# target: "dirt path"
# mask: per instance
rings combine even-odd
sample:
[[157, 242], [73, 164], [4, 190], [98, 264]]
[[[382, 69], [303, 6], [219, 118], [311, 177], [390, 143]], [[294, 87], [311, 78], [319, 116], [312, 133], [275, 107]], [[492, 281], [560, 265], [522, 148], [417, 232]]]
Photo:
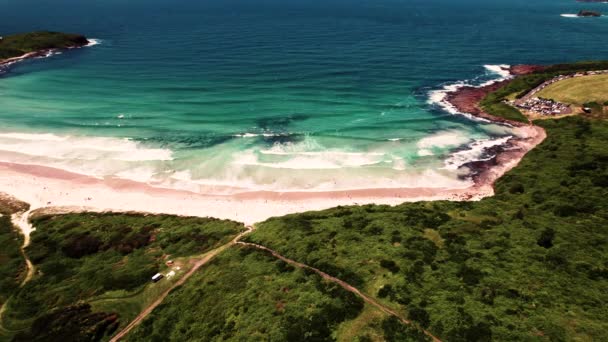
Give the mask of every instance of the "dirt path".
[[[339, 285], [346, 290], [362, 298], [364, 301], [385, 313], [396, 318], [404, 324], [409, 325], [415, 325], [412, 321], [406, 319], [393, 310], [381, 304], [374, 299], [364, 294], [359, 290], [351, 285], [320, 270], [285, 257], [273, 250], [261, 245], [237, 241], [236, 244], [259, 249], [268, 252], [277, 258], [293, 266], [315, 272], [323, 278]], [[429, 331], [422, 329], [422, 331], [434, 341], [437, 342], [441, 342], [441, 340], [430, 333]]]
[[35, 268], [25, 252], [25, 248], [29, 246], [30, 242], [30, 233], [34, 230], [33, 226], [29, 223], [29, 217], [31, 213], [31, 209], [27, 211], [13, 214], [11, 217], [12, 224], [16, 227], [20, 229], [24, 237], [24, 241], [21, 247], [21, 252], [23, 256], [27, 266], [27, 273], [21, 284], [23, 286], [32, 279], [35, 273]]
[[240, 239], [247, 234], [253, 231], [254, 228], [250, 226], [247, 230], [236, 237], [230, 242], [207, 253], [202, 259], [198, 260], [190, 270], [178, 281], [171, 287], [161, 294], [159, 298], [147, 307], [132, 321], [121, 331], [112, 338], [109, 342], [114, 342], [118, 341], [124, 337], [144, 320], [156, 307], [160, 305], [169, 294], [173, 290], [179, 286], [183, 285], [199, 268], [206, 264], [219, 254], [231, 246], [237, 244]]

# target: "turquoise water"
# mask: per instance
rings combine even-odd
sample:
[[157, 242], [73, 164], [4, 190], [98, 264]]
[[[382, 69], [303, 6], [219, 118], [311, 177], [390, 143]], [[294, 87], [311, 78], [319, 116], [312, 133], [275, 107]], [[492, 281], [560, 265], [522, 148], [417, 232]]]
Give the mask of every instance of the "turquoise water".
[[456, 166], [467, 159], [481, 158], [479, 145], [494, 143], [510, 134], [509, 129], [470, 120], [445, 110], [438, 102], [443, 88], [463, 81], [477, 85], [504, 76], [496, 72], [496, 64], [546, 63], [607, 58], [608, 46], [602, 43], [608, 33], [608, 18], [565, 18], [583, 7], [608, 11], [608, 4], [579, 4], [571, 0], [519, 0], [343, 1], [339, 0], [249, 1], [242, 0], [176, 1], [104, 1], [92, 3], [61, 0], [53, 1], [0, 1], [2, 34], [42, 29], [81, 33], [100, 41], [98, 45], [14, 65], [0, 79], [0, 161], [45, 165], [100, 177], [122, 177], [158, 185], [200, 191], [222, 192], [249, 189], [284, 190], [318, 190], [378, 187], [463, 187], [469, 183], [459, 177]]

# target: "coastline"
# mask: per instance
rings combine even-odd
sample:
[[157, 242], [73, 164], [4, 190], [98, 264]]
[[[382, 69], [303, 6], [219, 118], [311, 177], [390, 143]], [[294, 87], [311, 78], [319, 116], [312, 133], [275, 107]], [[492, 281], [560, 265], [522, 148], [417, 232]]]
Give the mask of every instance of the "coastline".
[[[229, 195], [208, 195], [186, 191], [161, 188], [134, 181], [114, 178], [101, 179], [44, 166], [0, 162], [0, 190], [30, 204], [34, 213], [60, 213], [90, 211], [136, 212], [190, 216], [207, 216], [238, 221], [250, 225], [270, 218], [294, 213], [327, 209], [339, 206], [372, 204], [385, 205], [397, 205], [407, 202], [439, 200], [460, 201], [472, 201], [494, 195], [493, 183], [499, 178], [518, 164], [526, 153], [542, 142], [546, 136], [542, 128], [506, 120], [489, 115], [479, 108], [478, 103], [486, 95], [508, 82], [508, 79], [480, 87], [463, 87], [448, 94], [447, 101], [461, 112], [499, 124], [511, 126], [516, 134], [503, 144], [487, 148], [485, 152], [493, 157], [484, 160], [468, 162], [460, 167], [473, 182], [472, 186], [460, 189], [438, 188], [420, 188], [362, 189], [342, 191], [304, 192], [284, 192], [252, 191]], [[534, 71], [536, 67], [522, 68], [512, 67], [510, 71], [516, 75]]]
[[[44, 49], [36, 51], [29, 52], [22, 55], [5, 59], [0, 60], [0, 68], [9, 66], [16, 63], [35, 58], [40, 58], [47, 57], [51, 55], [57, 51], [64, 50], [64, 49], [54, 48], [49, 49]], [[93, 39], [88, 39], [86, 44], [72, 46], [65, 49], [73, 49], [86, 47], [91, 46], [98, 44], [97, 40]]]
[[464, 86], [452, 92], [447, 94], [446, 101], [458, 111], [495, 123], [511, 126], [517, 134], [509, 139], [503, 144], [487, 148], [485, 152], [493, 157], [483, 160], [469, 162], [461, 166], [470, 170], [470, 174], [476, 185], [482, 184], [492, 186], [499, 178], [518, 165], [525, 155], [543, 141], [547, 137], [544, 129], [530, 122], [524, 123], [501, 118], [488, 113], [478, 105], [489, 93], [496, 91], [510, 82], [513, 76], [521, 76], [544, 70], [545, 66], [531, 65], [518, 65], [507, 68], [511, 76], [503, 80], [477, 87], [473, 86]]

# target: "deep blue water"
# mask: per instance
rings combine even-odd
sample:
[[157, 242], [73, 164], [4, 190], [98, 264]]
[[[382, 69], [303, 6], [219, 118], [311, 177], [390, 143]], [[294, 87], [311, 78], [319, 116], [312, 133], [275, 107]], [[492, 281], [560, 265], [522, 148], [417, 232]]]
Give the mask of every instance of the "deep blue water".
[[41, 29], [79, 33], [102, 40], [100, 45], [15, 65], [0, 79], [0, 160], [43, 164], [99, 176], [117, 176], [188, 188], [197, 183], [272, 189], [321, 189], [369, 186], [457, 186], [456, 173], [441, 169], [452, 151], [479, 139], [493, 139], [509, 133], [501, 129], [446, 112], [429, 101], [429, 92], [456, 81], [474, 79], [478, 83], [497, 77], [483, 65], [530, 63], [545, 64], [581, 60], [607, 59], [608, 18], [567, 18], [560, 15], [586, 8], [608, 11], [608, 4], [581, 4], [571, 0], [415, 0], [401, 1], [285, 0], [131, 1], [106, 0], [0, 1], [0, 6], [0, 33], [7, 34]]

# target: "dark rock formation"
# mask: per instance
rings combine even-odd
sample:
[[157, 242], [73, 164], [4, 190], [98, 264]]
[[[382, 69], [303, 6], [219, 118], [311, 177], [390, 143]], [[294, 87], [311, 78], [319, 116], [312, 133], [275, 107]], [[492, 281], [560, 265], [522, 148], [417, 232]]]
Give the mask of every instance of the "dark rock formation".
[[579, 17], [601, 17], [602, 15], [600, 12], [587, 10], [582, 10], [576, 15]]

